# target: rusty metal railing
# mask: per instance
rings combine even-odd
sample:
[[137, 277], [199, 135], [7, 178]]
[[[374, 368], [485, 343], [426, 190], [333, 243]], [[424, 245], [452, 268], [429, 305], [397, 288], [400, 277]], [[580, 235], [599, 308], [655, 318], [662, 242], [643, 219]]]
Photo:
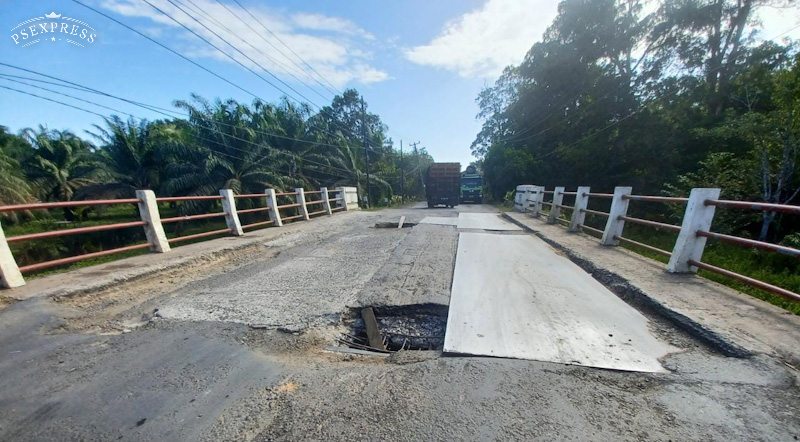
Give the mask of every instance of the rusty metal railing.
[[[13, 243], [86, 234], [145, 226], [147, 222], [141, 221], [126, 222], [48, 231], [5, 237], [0, 229], [0, 242]], [[101, 251], [45, 261], [22, 266], [11, 270], [14, 275], [14, 279], [21, 279], [21, 274], [43, 270], [80, 261], [103, 256], [147, 248], [150, 244], [144, 243], [109, 249]], [[99, 206], [129, 204], [139, 204], [141, 199], [135, 198], [128, 199], [104, 200], [89, 200], [43, 203], [37, 203], [0, 206], [0, 212], [18, 212], [87, 206]], [[0, 256], [0, 276], [4, 276], [3, 267], [16, 267], [15, 263], [2, 266], [2, 261], [14, 260], [11, 256]], [[14, 269], [20, 274], [18, 278]]]
[[[527, 196], [515, 200], [517, 209], [528, 212], [538, 217], [542, 206], [550, 207], [551, 214], [554, 209], [572, 210], [572, 218], [568, 226], [571, 231], [586, 231], [598, 235], [602, 244], [612, 246], [620, 243], [640, 248], [668, 258], [667, 270], [674, 273], [695, 272], [700, 269], [724, 276], [787, 299], [800, 302], [800, 294], [784, 288], [701, 261], [707, 238], [736, 246], [755, 249], [800, 258], [800, 249], [778, 244], [714, 232], [710, 229], [716, 208], [744, 209], [800, 215], [800, 206], [794, 205], [759, 202], [725, 200], [719, 199], [720, 189], [693, 189], [689, 197], [633, 195], [630, 187], [616, 187], [614, 193], [590, 192], [586, 186], [584, 191], [567, 192], [558, 187], [549, 191], [540, 186], [518, 186], [518, 191], [527, 192]], [[681, 226], [627, 215], [628, 203], [633, 201], [672, 204], [682, 204], [686, 206]], [[625, 222], [678, 234], [672, 252], [622, 236]], [[611, 199], [611, 206], [608, 212], [587, 208], [589, 197]], [[585, 215], [606, 218], [606, 228], [601, 230], [584, 224]], [[571, 206], [559, 202], [562, 195], [575, 196], [575, 204]], [[542, 200], [545, 194], [553, 194], [551, 202]], [[552, 223], [565, 221], [548, 216], [548, 222]]]
[[[101, 200], [89, 200], [25, 204], [0, 206], [0, 213], [19, 212], [86, 206], [98, 206], [128, 204], [136, 204], [141, 220], [93, 226], [63, 229], [17, 235], [6, 237], [0, 225], [0, 287], [16, 287], [24, 284], [23, 273], [34, 272], [90, 259], [120, 253], [148, 249], [154, 252], [168, 252], [171, 245], [199, 239], [228, 234], [239, 236], [246, 230], [270, 226], [281, 226], [283, 221], [293, 221], [349, 209], [346, 200], [355, 201], [358, 196], [346, 197], [347, 192], [356, 193], [356, 188], [342, 188], [331, 190], [325, 189], [306, 191], [300, 188], [292, 192], [279, 192], [269, 189], [263, 194], [243, 194], [235, 195], [228, 189], [221, 190], [219, 195], [201, 195], [157, 197], [149, 190], [136, 191], [137, 198]], [[147, 242], [18, 266], [8, 244], [125, 229], [143, 227]], [[163, 225], [213, 219], [224, 217], [227, 227], [220, 229], [167, 238]], [[215, 208], [221, 207], [223, 211], [160, 218], [159, 203], [181, 203], [207, 201]], [[262, 198], [266, 201], [266, 207], [258, 207], [236, 210], [236, 200]], [[271, 219], [259, 220], [244, 225], [240, 224], [239, 215], [258, 214], [266, 211]], [[285, 200], [293, 196], [297, 202], [282, 204], [277, 203], [278, 196]], [[281, 210], [293, 210], [298, 213], [282, 217]], [[308, 211], [308, 206], [322, 206], [322, 210]], [[306, 201], [305, 195], [313, 195], [317, 198]]]

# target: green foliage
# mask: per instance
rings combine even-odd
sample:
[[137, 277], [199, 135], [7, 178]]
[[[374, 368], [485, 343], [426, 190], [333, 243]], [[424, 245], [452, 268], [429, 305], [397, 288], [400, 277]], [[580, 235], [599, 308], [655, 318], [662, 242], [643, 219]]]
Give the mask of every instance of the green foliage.
[[[0, 205], [23, 204], [34, 200], [33, 191], [26, 180], [23, 172], [17, 159], [15, 159], [15, 153], [23, 152], [31, 148], [21, 138], [8, 133], [5, 127], [0, 126]], [[7, 217], [13, 220], [17, 219], [17, 213], [2, 213], [0, 216]]]
[[125, 188], [129, 197], [137, 189], [159, 189], [165, 173], [165, 152], [181, 138], [180, 130], [174, 124], [157, 122], [153, 123], [143, 120], [137, 122], [132, 119], [125, 121], [115, 115], [105, 120], [106, 128], [95, 125], [95, 132], [89, 132], [100, 144], [99, 156], [110, 172], [113, 183]]
[[[609, 192], [614, 186], [631, 185], [637, 194], [662, 194], [686, 196], [693, 187], [720, 187], [726, 199], [796, 204], [800, 196], [800, 61], [795, 43], [755, 42], [751, 33], [759, 7], [776, 4], [768, 0], [745, 1], [723, 0], [666, 0], [652, 13], [646, 13], [643, 0], [562, 0], [557, 15], [540, 42], [535, 42], [520, 65], [507, 67], [493, 85], [482, 90], [476, 99], [483, 124], [472, 145], [472, 153], [481, 160], [489, 190], [496, 200], [520, 184], [575, 187], [589, 184], [594, 192]], [[788, 262], [782, 257], [713, 243], [705, 256], [709, 262], [798, 291], [797, 260]], [[717, 209], [713, 231], [777, 242], [795, 243], [800, 217], [767, 212]], [[681, 220], [683, 206], [636, 204], [631, 206], [631, 215], [675, 224]], [[642, 234], [647, 242], [661, 241], [664, 249], [671, 250], [674, 238]], [[602, 221], [589, 216], [587, 224], [602, 229]], [[746, 290], [778, 304], [774, 298], [756, 290]], [[590, 209], [599, 203], [590, 199]]]
[[[188, 113], [188, 118], [162, 121], [128, 120], [113, 115], [87, 133], [97, 146], [68, 131], [51, 130], [41, 125], [37, 130], [26, 129], [17, 137], [0, 125], [0, 205], [31, 202], [122, 198], [131, 197], [136, 189], [152, 189], [160, 196], [215, 195], [223, 188], [233, 189], [237, 193], [263, 193], [267, 187], [284, 191], [299, 187], [307, 188], [357, 186], [362, 196], [367, 194], [365, 139], [369, 146], [367, 153], [370, 165], [370, 198], [374, 205], [397, 204], [401, 188], [410, 198], [424, 194], [421, 177], [424, 170], [433, 160], [424, 149], [406, 152], [401, 161], [399, 153], [385, 135], [387, 128], [378, 115], [371, 113], [357, 91], [349, 89], [315, 114], [308, 106], [294, 104], [285, 99], [275, 104], [257, 100], [250, 105], [232, 100], [209, 101], [194, 94], [190, 100], [177, 100], [175, 105]], [[139, 218], [134, 206], [104, 206], [73, 209], [2, 214], [7, 236], [135, 220]], [[28, 264], [124, 246], [144, 240], [141, 227], [121, 230], [13, 243], [12, 250], [20, 265]], [[218, 202], [199, 201], [165, 204], [160, 209], [163, 217], [221, 211]], [[167, 224], [167, 234], [172, 237], [221, 228], [223, 221], [215, 220]], [[243, 199], [238, 202], [244, 208], [260, 206], [264, 201]], [[91, 262], [102, 262], [114, 257], [105, 257]], [[254, 223], [263, 214], [253, 213]], [[289, 202], [281, 196], [280, 203]]]
[[72, 133], [67, 131], [49, 130], [41, 125], [38, 130], [29, 129], [23, 130], [23, 135], [33, 147], [33, 151], [23, 164], [27, 178], [38, 191], [41, 199], [49, 201], [67, 201], [71, 200], [75, 191], [81, 187], [99, 182], [107, 176], [92, 146]]

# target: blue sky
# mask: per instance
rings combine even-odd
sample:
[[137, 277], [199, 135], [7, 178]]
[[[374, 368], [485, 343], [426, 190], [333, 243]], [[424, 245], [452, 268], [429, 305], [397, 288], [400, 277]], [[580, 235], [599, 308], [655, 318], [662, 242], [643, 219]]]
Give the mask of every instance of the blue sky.
[[[364, 0], [334, 1], [270, 1], [238, 0], [247, 10], [240, 9], [233, 0], [172, 0], [315, 104], [326, 105], [331, 96], [284, 46], [260, 26], [264, 25], [338, 89], [354, 87], [363, 93], [371, 110], [381, 115], [396, 143], [419, 141], [440, 161], [471, 162], [469, 147], [481, 124], [474, 118], [478, 110], [474, 100], [483, 85], [491, 84], [505, 65], [519, 62], [556, 14], [556, 0], [415, 0], [384, 2]], [[232, 98], [250, 103], [252, 97], [89, 9], [67, 0], [0, 1], [0, 24], [6, 28], [0, 48], [0, 62], [21, 66], [144, 103], [170, 108], [174, 99], [186, 99], [193, 91], [207, 98]], [[80, 0], [141, 31], [266, 100], [275, 100], [284, 94], [213, 49], [140, 0]], [[0, 123], [14, 131], [41, 124], [58, 129], [69, 129], [79, 133], [102, 121], [100, 117], [0, 88]], [[97, 34], [94, 42], [56, 32], [25, 48], [35, 37], [21, 38], [19, 23], [52, 12], [81, 21]], [[256, 70], [260, 69], [165, 0], [149, 0]], [[776, 35], [798, 23], [797, 9], [788, 11], [768, 10], [764, 12], [765, 35]], [[0, 78], [0, 85], [58, 99], [104, 114], [113, 112]], [[92, 96], [92, 101], [151, 120], [161, 115], [104, 97]], [[31, 75], [0, 66], [0, 74]], [[263, 76], [292, 95], [299, 96], [261, 71]], [[73, 95], [77, 92], [48, 85], [40, 85]], [[244, 22], [226, 10], [219, 1], [240, 16]], [[248, 12], [256, 16], [258, 23], [249, 17]], [[788, 35], [798, 37], [797, 29]]]

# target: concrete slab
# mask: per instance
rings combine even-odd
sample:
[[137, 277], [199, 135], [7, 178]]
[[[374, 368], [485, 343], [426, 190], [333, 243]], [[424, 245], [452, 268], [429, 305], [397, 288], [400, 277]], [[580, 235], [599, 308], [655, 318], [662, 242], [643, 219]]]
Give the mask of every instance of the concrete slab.
[[391, 256], [359, 293], [357, 306], [378, 306], [434, 303], [445, 305], [449, 303], [452, 272], [455, 260], [458, 232], [455, 228], [446, 228], [438, 225], [418, 224], [406, 235], [392, 252]]
[[161, 318], [191, 321], [222, 321], [264, 326], [268, 328], [320, 326], [338, 322], [343, 306], [355, 306], [360, 290], [385, 263], [400, 241], [409, 233], [410, 229], [377, 229], [369, 231], [359, 224], [349, 226], [348, 234], [315, 239], [309, 231], [295, 238], [287, 237], [295, 245], [270, 260], [258, 261], [212, 278], [197, 281], [179, 290], [179, 295], [158, 306]]
[[647, 319], [612, 293], [572, 262], [558, 254], [541, 240], [532, 236], [465, 232], [460, 234], [444, 348], [445, 352], [536, 360], [629, 371], [665, 372], [658, 359], [677, 349], [658, 340], [649, 332]]
[[497, 231], [521, 231], [522, 229], [518, 226], [503, 219], [499, 213], [460, 213], [458, 219], [457, 227], [460, 229], [479, 229]]
[[598, 240], [588, 235], [569, 233], [561, 226], [548, 224], [524, 214], [508, 213], [505, 215], [545, 239], [558, 244], [574, 259], [585, 263], [610, 277], [623, 282], [662, 307], [695, 336], [713, 342], [714, 346], [724, 350], [731, 344], [751, 352], [774, 355], [794, 366], [800, 365], [800, 347], [796, 344], [800, 339], [800, 317], [771, 304], [694, 274], [667, 274], [665, 264], [644, 257], [621, 247], [605, 247], [600, 245]]
[[455, 217], [443, 217], [429, 216], [423, 218], [420, 222], [420, 224], [427, 224], [446, 225], [450, 225], [455, 226], [458, 224], [459, 218]]

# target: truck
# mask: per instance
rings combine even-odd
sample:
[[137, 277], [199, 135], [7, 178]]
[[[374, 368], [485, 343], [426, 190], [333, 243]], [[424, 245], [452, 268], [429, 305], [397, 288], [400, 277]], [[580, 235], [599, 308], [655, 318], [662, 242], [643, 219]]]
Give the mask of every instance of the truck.
[[438, 205], [443, 205], [451, 208], [459, 204], [460, 196], [460, 182], [461, 168], [460, 163], [432, 163], [428, 169], [426, 174], [425, 185], [426, 196], [428, 207], [432, 208]]
[[466, 168], [466, 171], [461, 174], [460, 187], [460, 203], [475, 203], [479, 204], [483, 202], [483, 183], [481, 175], [477, 171], [476, 167], [471, 165]]

